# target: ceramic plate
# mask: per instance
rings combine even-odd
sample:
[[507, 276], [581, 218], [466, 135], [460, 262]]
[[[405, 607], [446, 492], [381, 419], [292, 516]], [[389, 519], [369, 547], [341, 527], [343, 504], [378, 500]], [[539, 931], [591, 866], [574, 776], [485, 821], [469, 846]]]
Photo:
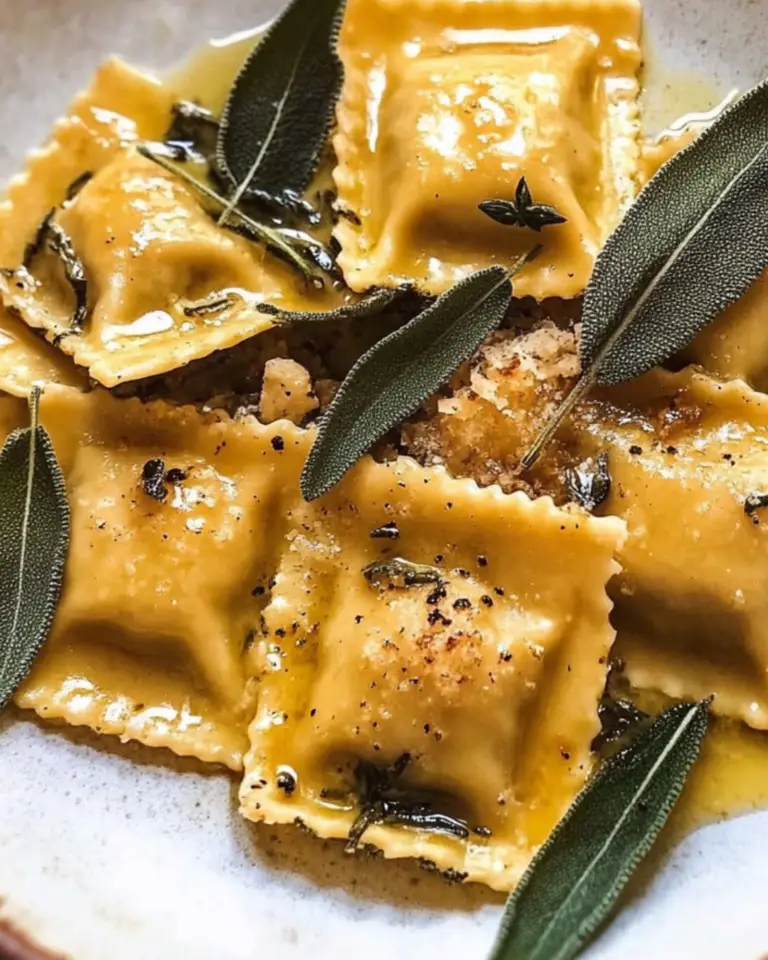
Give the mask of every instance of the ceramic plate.
[[[70, 730], [51, 729], [11, 710], [0, 721], [0, 917], [30, 940], [72, 960], [224, 960], [357, 957], [438, 960], [485, 957], [494, 934], [503, 900], [479, 887], [451, 887], [411, 865], [345, 857], [341, 844], [308, 838], [294, 829], [249, 825], [237, 815], [235, 778], [158, 752]], [[280, 0], [131, 0], [37, 0], [33, 3], [0, 2], [1, 174], [16, 171], [26, 150], [43, 139], [51, 122], [105, 54], [115, 50], [137, 63], [163, 69], [208, 38], [251, 27], [275, 13]], [[643, 874], [618, 916], [586, 956], [591, 960], [756, 960], [768, 952], [768, 913], [765, 909], [768, 814], [757, 814], [701, 830]], [[711, 107], [733, 88], [743, 88], [768, 74], [768, 4], [765, 0], [645, 0], [649, 126], [660, 128], [684, 112]], [[0, 927], [0, 957], [37, 957]]]

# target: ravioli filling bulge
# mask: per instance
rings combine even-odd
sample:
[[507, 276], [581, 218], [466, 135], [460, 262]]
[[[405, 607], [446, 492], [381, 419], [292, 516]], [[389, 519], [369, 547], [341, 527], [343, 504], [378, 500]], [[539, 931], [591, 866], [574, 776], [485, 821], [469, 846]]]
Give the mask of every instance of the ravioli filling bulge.
[[453, 3], [364, 3], [357, 0], [349, 5], [340, 43], [348, 75], [339, 109], [339, 131], [334, 141], [340, 163], [335, 172], [340, 204], [357, 215], [357, 220], [341, 219], [335, 232], [343, 248], [339, 261], [352, 288], [410, 282], [435, 294], [476, 270], [496, 263], [510, 263], [533, 245], [529, 232], [496, 224], [477, 209], [482, 200], [513, 197], [519, 179], [525, 176], [535, 201], [554, 206], [569, 222], [540, 235], [545, 251], [515, 284], [518, 295], [574, 297], [584, 290], [598, 250], [634, 195], [638, 148], [637, 85], [639, 18], [634, 2], [612, 4], [606, 15], [589, 16], [584, 5], [506, 2], [476, 6]]
[[[317, 506], [297, 503], [293, 528], [264, 617], [266, 632], [259, 644], [260, 670], [259, 698], [241, 795], [244, 815], [273, 822], [302, 821], [321, 836], [346, 837], [365, 803], [356, 776], [362, 762], [383, 769], [407, 755], [408, 763], [396, 787], [481, 831], [461, 838], [384, 822], [372, 825], [362, 838], [391, 857], [416, 856], [501, 889], [509, 889], [592, 769], [590, 746], [599, 726], [595, 707], [605, 682], [606, 659], [613, 639], [604, 584], [616, 569], [612, 556], [623, 537], [622, 522], [560, 511], [548, 501], [484, 491], [405, 461], [387, 467], [365, 460]], [[398, 557], [442, 571], [435, 581], [406, 587], [384, 574], [367, 582], [363, 569]], [[386, 521], [395, 523], [400, 535], [394, 543], [365, 536]]]

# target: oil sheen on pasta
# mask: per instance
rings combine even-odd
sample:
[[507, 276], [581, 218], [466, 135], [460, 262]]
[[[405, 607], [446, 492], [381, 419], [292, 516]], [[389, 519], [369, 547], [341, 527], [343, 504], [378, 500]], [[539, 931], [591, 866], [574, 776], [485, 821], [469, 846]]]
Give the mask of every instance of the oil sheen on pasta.
[[[330, 544], [350, 534], [343, 512], [351, 491], [377, 488], [401, 509], [403, 534], [428, 563], [429, 532], [422, 529], [408, 487], [415, 482], [407, 467], [363, 463], [340, 492], [336, 510], [322, 516], [299, 500], [296, 481], [307, 438], [278, 426], [251, 429], [213, 416], [202, 427], [191, 413], [131, 403], [116, 413], [115, 400], [105, 395], [96, 402], [59, 388], [48, 392], [41, 415], [58, 440], [69, 482], [77, 487], [77, 529], [72, 548], [78, 560], [50, 646], [18, 700], [39, 712], [246, 770], [242, 804], [247, 811], [267, 803], [274, 819], [292, 821], [296, 814], [276, 789], [263, 790], [261, 772], [309, 755], [318, 735], [348, 754], [355, 730], [341, 717], [310, 719], [309, 700], [303, 727], [292, 741], [286, 740], [278, 672], [285, 656], [296, 662], [298, 675], [312, 671], [299, 620], [289, 616], [300, 570], [316, 564], [319, 585], [307, 591], [320, 608], [340, 585], [349, 569], [327, 573]], [[451, 519], [431, 518], [450, 548], [452, 530], [457, 563], [472, 573], [445, 588], [451, 600], [472, 598], [483, 622], [524, 659], [529, 652], [521, 638], [534, 627], [542, 632], [541, 648], [592, 644], [593, 660], [583, 671], [580, 706], [598, 695], [608, 641], [588, 614], [606, 603], [602, 587], [612, 573], [612, 549], [622, 538], [619, 523], [598, 517], [576, 527], [571, 516], [542, 501], [532, 507], [520, 497], [509, 497], [497, 512], [532, 557], [568, 537], [597, 572], [599, 592], [577, 595], [577, 618], [553, 598], [547, 623], [523, 624], [518, 636], [506, 623], [505, 594], [533, 594], [535, 587], [524, 564], [506, 563], [503, 586], [472, 566], [475, 510], [493, 530], [493, 494], [424, 472], [417, 482], [432, 482], [457, 504]], [[498, 802], [511, 779], [495, 754], [485, 773], [497, 788], [491, 804], [477, 784], [466, 793], [500, 837], [496, 863], [479, 843], [468, 858], [450, 839], [388, 837], [390, 855], [419, 855], [506, 889], [524, 864], [512, 842], [507, 860], [503, 843], [520, 829], [540, 843], [555, 815], [548, 802], [577, 788], [587, 772], [587, 747], [593, 731], [583, 710], [573, 716], [573, 757], [562, 745], [568, 736], [536, 701], [509, 724], [531, 735], [534, 746], [519, 766], [543, 771], [529, 810], [505, 811]], [[701, 824], [768, 805], [768, 737], [731, 720], [715, 719], [700, 762], [665, 834], [670, 842]], [[218, 113], [237, 67], [258, 31], [211, 45], [169, 77], [164, 90], [126, 73], [133, 102], [147, 100], [139, 136], [160, 137], [165, 116], [154, 112], [176, 96], [197, 100]], [[601, 90], [613, 124], [634, 132], [638, 118], [627, 113], [624, 96], [639, 55], [635, 35], [622, 39], [610, 68], [626, 85], [608, 85], [578, 32], [545, 40], [554, 83], [573, 70]], [[196, 234], [200, 259], [215, 258], [221, 245], [163, 174], [131, 159], [117, 164], [94, 181], [84, 199], [96, 210], [133, 188], [165, 193], [168, 204]], [[169, 512], [137, 493], [133, 511], [123, 502], [139, 465], [130, 461], [122, 444], [126, 435], [147, 460], [163, 452], [166, 467], [178, 470], [167, 486]], [[213, 578], [195, 579], [200, 552], [230, 549], [234, 542], [253, 575], [253, 591], [236, 600], [223, 558]], [[330, 772], [309, 762], [307, 777], [319, 800], [311, 814], [326, 836], [346, 836], [355, 811], [324, 801]], [[101, 349], [111, 333], [105, 327], [76, 359], [107, 386], [115, 383], [118, 349]], [[392, 609], [377, 595], [367, 601], [371, 621], [400, 615], [408, 644], [422, 643], [411, 597]], [[35, 364], [19, 371], [22, 380], [55, 379], [76, 385], [82, 381], [74, 366], [59, 370], [59, 359], [42, 352]], [[173, 346], [172, 363], [193, 358], [203, 337], [209, 350], [231, 345], [213, 324]], [[366, 624], [356, 632], [361, 661], [348, 664], [350, 690], [388, 658], [399, 669], [398, 650], [375, 662], [364, 656], [368, 637]], [[572, 292], [576, 293], [610, 224], [595, 213]], [[595, 119], [591, 132], [605, 167], [616, 175], [605, 189], [622, 195], [622, 157], [604, 158], [605, 122]], [[23, 349], [30, 333], [12, 318], [0, 320], [0, 355]], [[318, 677], [313, 690], [295, 683], [289, 710], [312, 693], [333, 701], [333, 678]], [[541, 670], [531, 655], [525, 680], [550, 692], [566, 682]], [[356, 537], [347, 544], [347, 563], [359, 570], [377, 546]], [[129, 612], [115, 645], [106, 645], [99, 633], [113, 620], [115, 602]], [[2, 425], [6, 430], [24, 421], [23, 402], [3, 400]], [[248, 742], [244, 727], [255, 706], [253, 675], [260, 670], [265, 693]], [[25, 195], [19, 186], [17, 196], [32, 225], [49, 198]], [[691, 346], [714, 364], [732, 362], [719, 341]], [[454, 275], [447, 251], [442, 262], [428, 265], [435, 291]], [[667, 140], [657, 153], [647, 152], [645, 177], [683, 141]], [[79, 224], [73, 211], [68, 228], [87, 246], [97, 216]], [[263, 287], [264, 277], [230, 276], [223, 265], [221, 284]], [[284, 274], [267, 268], [273, 296], [291, 296]], [[293, 513], [312, 536], [287, 536], [280, 524]], [[99, 592], [102, 572], [114, 568], [119, 598]], [[268, 608], [265, 571], [280, 568], [275, 604]], [[434, 698], [450, 722], [452, 704], [440, 701], [440, 683], [426, 671], [420, 682], [435, 684]], [[273, 634], [265, 644], [250, 646], [262, 616]], [[158, 599], [142, 608], [131, 592], [140, 581], [145, 573], [144, 593]], [[363, 5], [351, 0], [352, 20], [345, 42], [354, 47], [354, 25]], [[46, 181], [57, 190], [81, 170], [64, 171]], [[241, 468], [257, 450], [261, 465], [255, 478]], [[429, 638], [435, 648], [452, 640], [436, 624]], [[236, 645], [221, 624], [234, 615], [239, 631]], [[418, 735], [434, 735], [431, 717], [419, 716]], [[397, 274], [400, 265], [369, 263], [366, 270]], [[88, 442], [81, 444], [71, 432], [73, 424], [87, 424]], [[461, 757], [453, 757], [446, 780], [460, 780]], [[373, 527], [382, 520], [359, 493], [359, 500]], [[92, 562], [95, 548], [103, 562], [85, 578], [77, 575]], [[54, 170], [55, 154], [41, 154], [41, 173]], [[587, 25], [601, 36], [613, 28], [598, 18]], [[23, 395], [24, 384], [5, 379], [4, 391]], [[485, 234], [479, 244], [482, 263], [494, 245]], [[233, 240], [220, 262], [230, 264], [240, 248]], [[317, 645], [321, 655], [335, 640], [327, 629]], [[738, 365], [754, 356], [733, 359], [730, 374], [748, 376]], [[78, 124], [63, 125], [61, 137], [78, 137]], [[514, 679], [498, 670], [500, 696]], [[165, 638], [152, 650], [141, 648], [148, 636]], [[468, 664], [485, 668], [467, 642]], [[381, 37], [402, 26], [382, 22]], [[107, 88], [116, 76], [108, 71], [101, 76]], [[339, 616], [353, 611], [347, 602], [338, 608]], [[135, 368], [135, 376], [161, 371]], [[107, 135], [98, 149], [112, 149]], [[534, 512], [545, 524], [530, 525]]]
[[[768, 807], [768, 735], [750, 729], [742, 723], [715, 717], [700, 760], [663, 836], [670, 845], [700, 826], [733, 816]], [[706, 106], [716, 99], [714, 85], [706, 77], [672, 74], [656, 65], [650, 75], [651, 81], [659, 88], [661, 77], [664, 94], [656, 101], [659, 118], [668, 124], [671, 113], [669, 104], [680, 104], [680, 88], [684, 86], [684, 101], [688, 116], [669, 124], [669, 129], [647, 144], [644, 153], [645, 176], [649, 178], [678, 149], [687, 144], [701, 127], [700, 118], [706, 119]], [[173, 75], [174, 85], [185, 97], [197, 98], [212, 110], [220, 109], [233, 76], [252, 41], [253, 33], [213, 43], [191, 59]], [[758, 304], [768, 300], [768, 296], [750, 295]], [[752, 355], [755, 351], [744, 349], [745, 355]], [[693, 131], [684, 121], [693, 121]]]

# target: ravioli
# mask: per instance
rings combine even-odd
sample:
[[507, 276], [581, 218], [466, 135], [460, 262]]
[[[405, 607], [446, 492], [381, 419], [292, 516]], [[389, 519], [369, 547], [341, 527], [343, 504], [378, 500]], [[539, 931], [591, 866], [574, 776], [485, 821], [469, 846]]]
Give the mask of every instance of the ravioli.
[[[500, 480], [510, 489], [530, 486], [551, 491], [562, 503], [572, 496], [564, 482], [566, 468], [606, 450], [613, 483], [609, 499], [600, 507], [600, 513], [626, 520], [629, 536], [618, 557], [623, 570], [608, 587], [616, 606], [612, 618], [618, 632], [615, 653], [626, 661], [626, 675], [635, 686], [659, 690], [673, 697], [695, 699], [715, 694], [713, 711], [768, 730], [768, 606], [763, 585], [768, 573], [768, 515], [745, 513], [746, 498], [768, 489], [768, 398], [749, 389], [742, 381], [721, 383], [691, 368], [675, 373], [658, 370], [622, 386], [594, 394], [564, 425], [531, 474], [520, 476], [517, 466], [537, 429], [568, 389], [575, 369], [567, 363], [569, 334], [544, 330], [518, 338], [509, 333], [484, 349], [470, 388], [440, 401], [440, 414], [428, 425], [405, 431], [407, 445], [421, 460], [444, 461], [451, 471], [489, 484]], [[518, 363], [509, 363], [514, 350]]]
[[636, 687], [659, 690], [675, 698], [696, 699], [714, 694], [713, 711], [768, 730], [768, 602], [763, 585], [768, 574], [768, 526], [758, 510], [752, 517], [744, 511], [748, 496], [765, 492], [768, 475], [768, 398], [752, 391], [742, 382], [719, 383], [690, 369], [677, 374], [657, 373], [622, 389], [622, 426], [601, 420], [599, 442], [607, 447], [614, 488], [603, 510], [625, 518], [630, 534], [620, 555], [623, 571], [610, 588], [615, 601], [614, 621], [618, 632], [616, 654], [625, 660], [627, 677]]
[[[540, 258], [515, 281], [518, 296], [574, 298], [584, 290], [599, 249], [634, 196], [640, 175], [638, 87], [640, 12], [637, 0], [537, 0], [495, 0], [483, 3], [462, 3], [457, 0], [350, 0], [343, 27], [340, 48], [346, 71], [334, 142], [339, 162], [334, 175], [343, 216], [336, 229], [345, 279], [353, 289], [412, 282], [428, 293], [438, 293], [477, 269], [498, 263], [508, 264], [540, 240], [545, 246]], [[512, 199], [520, 177], [526, 178], [535, 202], [554, 206], [569, 222], [540, 233], [496, 224], [477, 209], [482, 201], [498, 197]]]
[[72, 512], [72, 536], [63, 592], [51, 634], [29, 678], [16, 695], [16, 703], [47, 718], [66, 721], [238, 769], [247, 743], [246, 728], [254, 709], [255, 688], [246, 666], [248, 647], [259, 625], [268, 579], [277, 562], [281, 454], [271, 442], [276, 430], [159, 404], [115, 400], [101, 390], [88, 394], [52, 385], [43, 394], [40, 416], [51, 437], [66, 479]]
[[[261, 663], [258, 710], [250, 729], [251, 745], [240, 797], [246, 817], [273, 823], [300, 821], [322, 837], [346, 838], [367, 800], [361, 793], [361, 769], [403, 768], [392, 787], [407, 798], [466, 824], [466, 836], [443, 835], [426, 827], [373, 823], [359, 839], [393, 857], [419, 857], [454, 875], [509, 890], [591, 770], [590, 744], [599, 727], [595, 706], [605, 683], [606, 658], [613, 639], [604, 584], [617, 568], [612, 558], [623, 537], [623, 523], [558, 510], [547, 498], [532, 502], [522, 495], [507, 497], [402, 460], [387, 466], [364, 460], [334, 492], [312, 505], [296, 503], [257, 650]], [[406, 586], [401, 573], [386, 568], [399, 557], [427, 567], [418, 574], [429, 582]], [[363, 569], [384, 562], [379, 574]]]
[[[44, 250], [29, 269], [0, 277], [0, 297], [32, 327], [40, 330], [105, 387], [170, 371], [274, 327], [275, 320], [257, 309], [263, 301], [286, 309], [321, 310], [338, 305], [344, 298], [333, 290], [308, 293], [291, 271], [262, 248], [225, 229], [218, 228], [183, 182], [134, 151], [136, 141], [161, 139], [170, 120], [173, 95], [168, 88], [114, 60], [101, 67], [91, 87], [76, 100], [69, 115], [56, 125], [49, 145], [31, 156], [26, 173], [12, 181], [0, 214], [0, 265], [18, 268], [26, 246], [47, 211], [64, 203], [55, 219], [68, 234], [83, 265], [89, 289], [89, 317], [83, 335], [72, 334], [73, 296], [55, 256]], [[94, 174], [73, 199], [65, 201], [69, 185], [85, 172]]]
[[0, 307], [0, 392], [18, 396], [26, 396], [33, 387], [54, 383], [85, 387], [85, 379], [69, 358], [65, 357], [34, 333], [21, 320]]
[[743, 379], [757, 390], [768, 391], [768, 271], [765, 271], [757, 280], [744, 297], [729, 307], [694, 339], [681, 354], [681, 361], [698, 364], [716, 376], [726, 379]]

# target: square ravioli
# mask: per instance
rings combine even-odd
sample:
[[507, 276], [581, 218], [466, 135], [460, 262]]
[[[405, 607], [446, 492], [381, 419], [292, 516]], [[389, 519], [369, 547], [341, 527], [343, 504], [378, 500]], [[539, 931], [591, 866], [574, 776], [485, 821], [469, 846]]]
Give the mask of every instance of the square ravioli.
[[[66, 480], [72, 515], [72, 535], [62, 594], [51, 633], [29, 677], [16, 694], [16, 703], [48, 719], [57, 719], [239, 769], [247, 742], [246, 731], [254, 710], [255, 684], [247, 667], [251, 638], [258, 629], [268, 581], [277, 565], [274, 545], [280, 541], [281, 510], [276, 504], [282, 482], [281, 472], [294, 447], [305, 453], [304, 441], [289, 423], [263, 428], [254, 422], [236, 423], [223, 416], [202, 416], [192, 409], [117, 400], [100, 390], [86, 395], [70, 388], [50, 386], [43, 393], [39, 418], [50, 434]], [[18, 421], [20, 400], [5, 401], [9, 430]]]
[[[137, 142], [162, 140], [171, 118], [174, 93], [166, 86], [114, 59], [99, 68], [90, 87], [75, 99], [66, 116], [57, 123], [47, 145], [30, 156], [25, 172], [12, 180], [0, 209], [0, 295], [4, 303], [106, 387], [166, 372], [235, 345], [274, 326], [275, 320], [257, 309], [262, 302], [286, 309], [320, 310], [339, 305], [344, 299], [329, 289], [307, 292], [288, 266], [237, 234], [218, 227], [190, 188], [178, 178], [135, 152]], [[45, 216], [55, 208], [54, 222], [66, 232], [85, 278], [88, 317], [81, 335], [71, 332], [74, 298], [57, 256], [42, 248], [28, 267], [21, 266], [25, 249]], [[73, 197], [69, 189], [84, 175], [91, 176]]]
[[317, 834], [375, 846], [389, 857], [419, 857], [454, 875], [509, 890], [585, 780], [591, 768], [590, 744], [599, 727], [596, 705], [605, 683], [606, 660], [613, 638], [605, 585], [617, 568], [612, 556], [624, 538], [623, 522], [559, 510], [547, 498], [533, 502], [521, 494], [509, 497], [401, 460], [388, 467], [365, 460], [333, 492], [314, 505], [297, 504], [258, 643], [259, 705], [252, 727], [241, 800], [245, 816], [273, 823], [301, 821]]
[[[640, 171], [638, 88], [640, 12], [637, 0], [488, 0], [482, 3], [434, 0], [350, 0], [341, 36], [341, 50], [346, 70], [335, 143], [339, 164], [334, 174], [343, 216], [335, 231], [342, 248], [339, 262], [352, 289], [412, 282], [428, 293], [439, 293], [474, 271], [493, 264], [510, 264], [541, 239], [544, 253], [516, 282], [516, 293], [538, 298], [578, 296], [584, 289], [599, 249], [634, 196]], [[483, 200], [514, 198], [517, 183], [525, 177], [535, 203], [553, 205], [568, 221], [535, 235], [531, 230], [497, 224], [477, 208]]]

